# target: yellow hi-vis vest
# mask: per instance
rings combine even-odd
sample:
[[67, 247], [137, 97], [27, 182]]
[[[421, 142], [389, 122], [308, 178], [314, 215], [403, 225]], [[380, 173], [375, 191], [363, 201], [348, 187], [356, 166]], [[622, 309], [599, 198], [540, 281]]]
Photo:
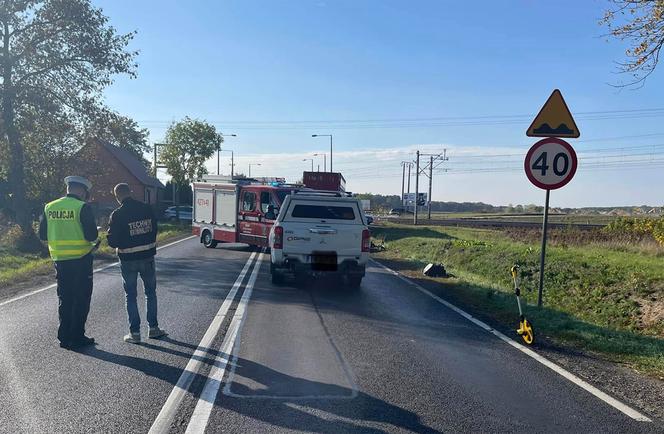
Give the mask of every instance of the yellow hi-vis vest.
[[81, 258], [90, 252], [94, 246], [94, 242], [86, 241], [80, 219], [80, 212], [84, 204], [84, 202], [75, 198], [69, 197], [64, 197], [48, 203], [45, 207], [45, 214], [47, 222], [47, 228], [48, 246], [51, 258], [55, 261], [71, 260]]

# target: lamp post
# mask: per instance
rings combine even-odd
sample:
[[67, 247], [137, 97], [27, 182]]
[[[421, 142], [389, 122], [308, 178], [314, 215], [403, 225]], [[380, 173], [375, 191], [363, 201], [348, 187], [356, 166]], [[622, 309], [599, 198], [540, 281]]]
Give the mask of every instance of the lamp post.
[[330, 139], [330, 172], [333, 172], [333, 138], [332, 134], [313, 134], [312, 137], [329, 137]]
[[[220, 159], [221, 145], [217, 150], [217, 175], [220, 175]], [[237, 137], [237, 134], [220, 134], [220, 136], [225, 137]]]
[[324, 171], [325, 173], [327, 169], [326, 166], [326, 154], [324, 153], [320, 154], [322, 153], [316, 153], [312, 155], [317, 156], [321, 156], [321, 154], [324, 158]]
[[314, 159], [312, 158], [306, 158], [301, 161], [311, 161], [311, 170], [313, 173], [314, 169]]
[[[230, 152], [231, 154], [231, 165], [230, 163], [231, 169], [231, 180], [233, 179], [234, 175], [234, 151], [232, 150], [220, 150], [217, 152]], [[219, 166], [219, 162], [218, 160], [218, 164]]]
[[261, 164], [259, 163], [250, 163], [248, 166], [248, 177], [251, 178], [251, 167], [254, 166], [261, 166]]

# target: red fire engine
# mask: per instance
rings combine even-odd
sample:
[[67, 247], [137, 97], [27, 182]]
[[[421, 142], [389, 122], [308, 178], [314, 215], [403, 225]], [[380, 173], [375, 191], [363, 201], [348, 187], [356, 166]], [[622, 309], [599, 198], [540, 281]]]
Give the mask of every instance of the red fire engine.
[[290, 185], [285, 183], [283, 178], [269, 178], [238, 180], [232, 180], [228, 177], [209, 175], [204, 181], [193, 183], [193, 210], [192, 231], [207, 248], [214, 248], [218, 243], [229, 242], [239, 242], [257, 246], [267, 246], [269, 233], [283, 201], [287, 195], [303, 187], [302, 185]]

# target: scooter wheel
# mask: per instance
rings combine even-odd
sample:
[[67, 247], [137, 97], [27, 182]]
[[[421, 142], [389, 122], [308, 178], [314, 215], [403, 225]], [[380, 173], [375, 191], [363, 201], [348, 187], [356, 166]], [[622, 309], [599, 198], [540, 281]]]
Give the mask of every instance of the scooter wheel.
[[530, 345], [534, 344], [534, 333], [532, 325], [525, 317], [521, 325], [521, 330], [524, 332], [520, 334], [520, 335], [525, 344]]

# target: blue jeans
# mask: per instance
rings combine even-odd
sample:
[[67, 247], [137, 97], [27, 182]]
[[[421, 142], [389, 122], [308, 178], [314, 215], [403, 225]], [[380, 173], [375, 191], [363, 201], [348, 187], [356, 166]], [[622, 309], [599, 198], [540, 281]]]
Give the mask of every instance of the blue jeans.
[[129, 261], [121, 261], [121, 269], [124, 289], [126, 296], [126, 305], [131, 333], [139, 333], [141, 321], [137, 304], [137, 281], [139, 273], [143, 282], [147, 308], [147, 320], [150, 327], [158, 327], [157, 315], [156, 274], [154, 257], [145, 259]]

